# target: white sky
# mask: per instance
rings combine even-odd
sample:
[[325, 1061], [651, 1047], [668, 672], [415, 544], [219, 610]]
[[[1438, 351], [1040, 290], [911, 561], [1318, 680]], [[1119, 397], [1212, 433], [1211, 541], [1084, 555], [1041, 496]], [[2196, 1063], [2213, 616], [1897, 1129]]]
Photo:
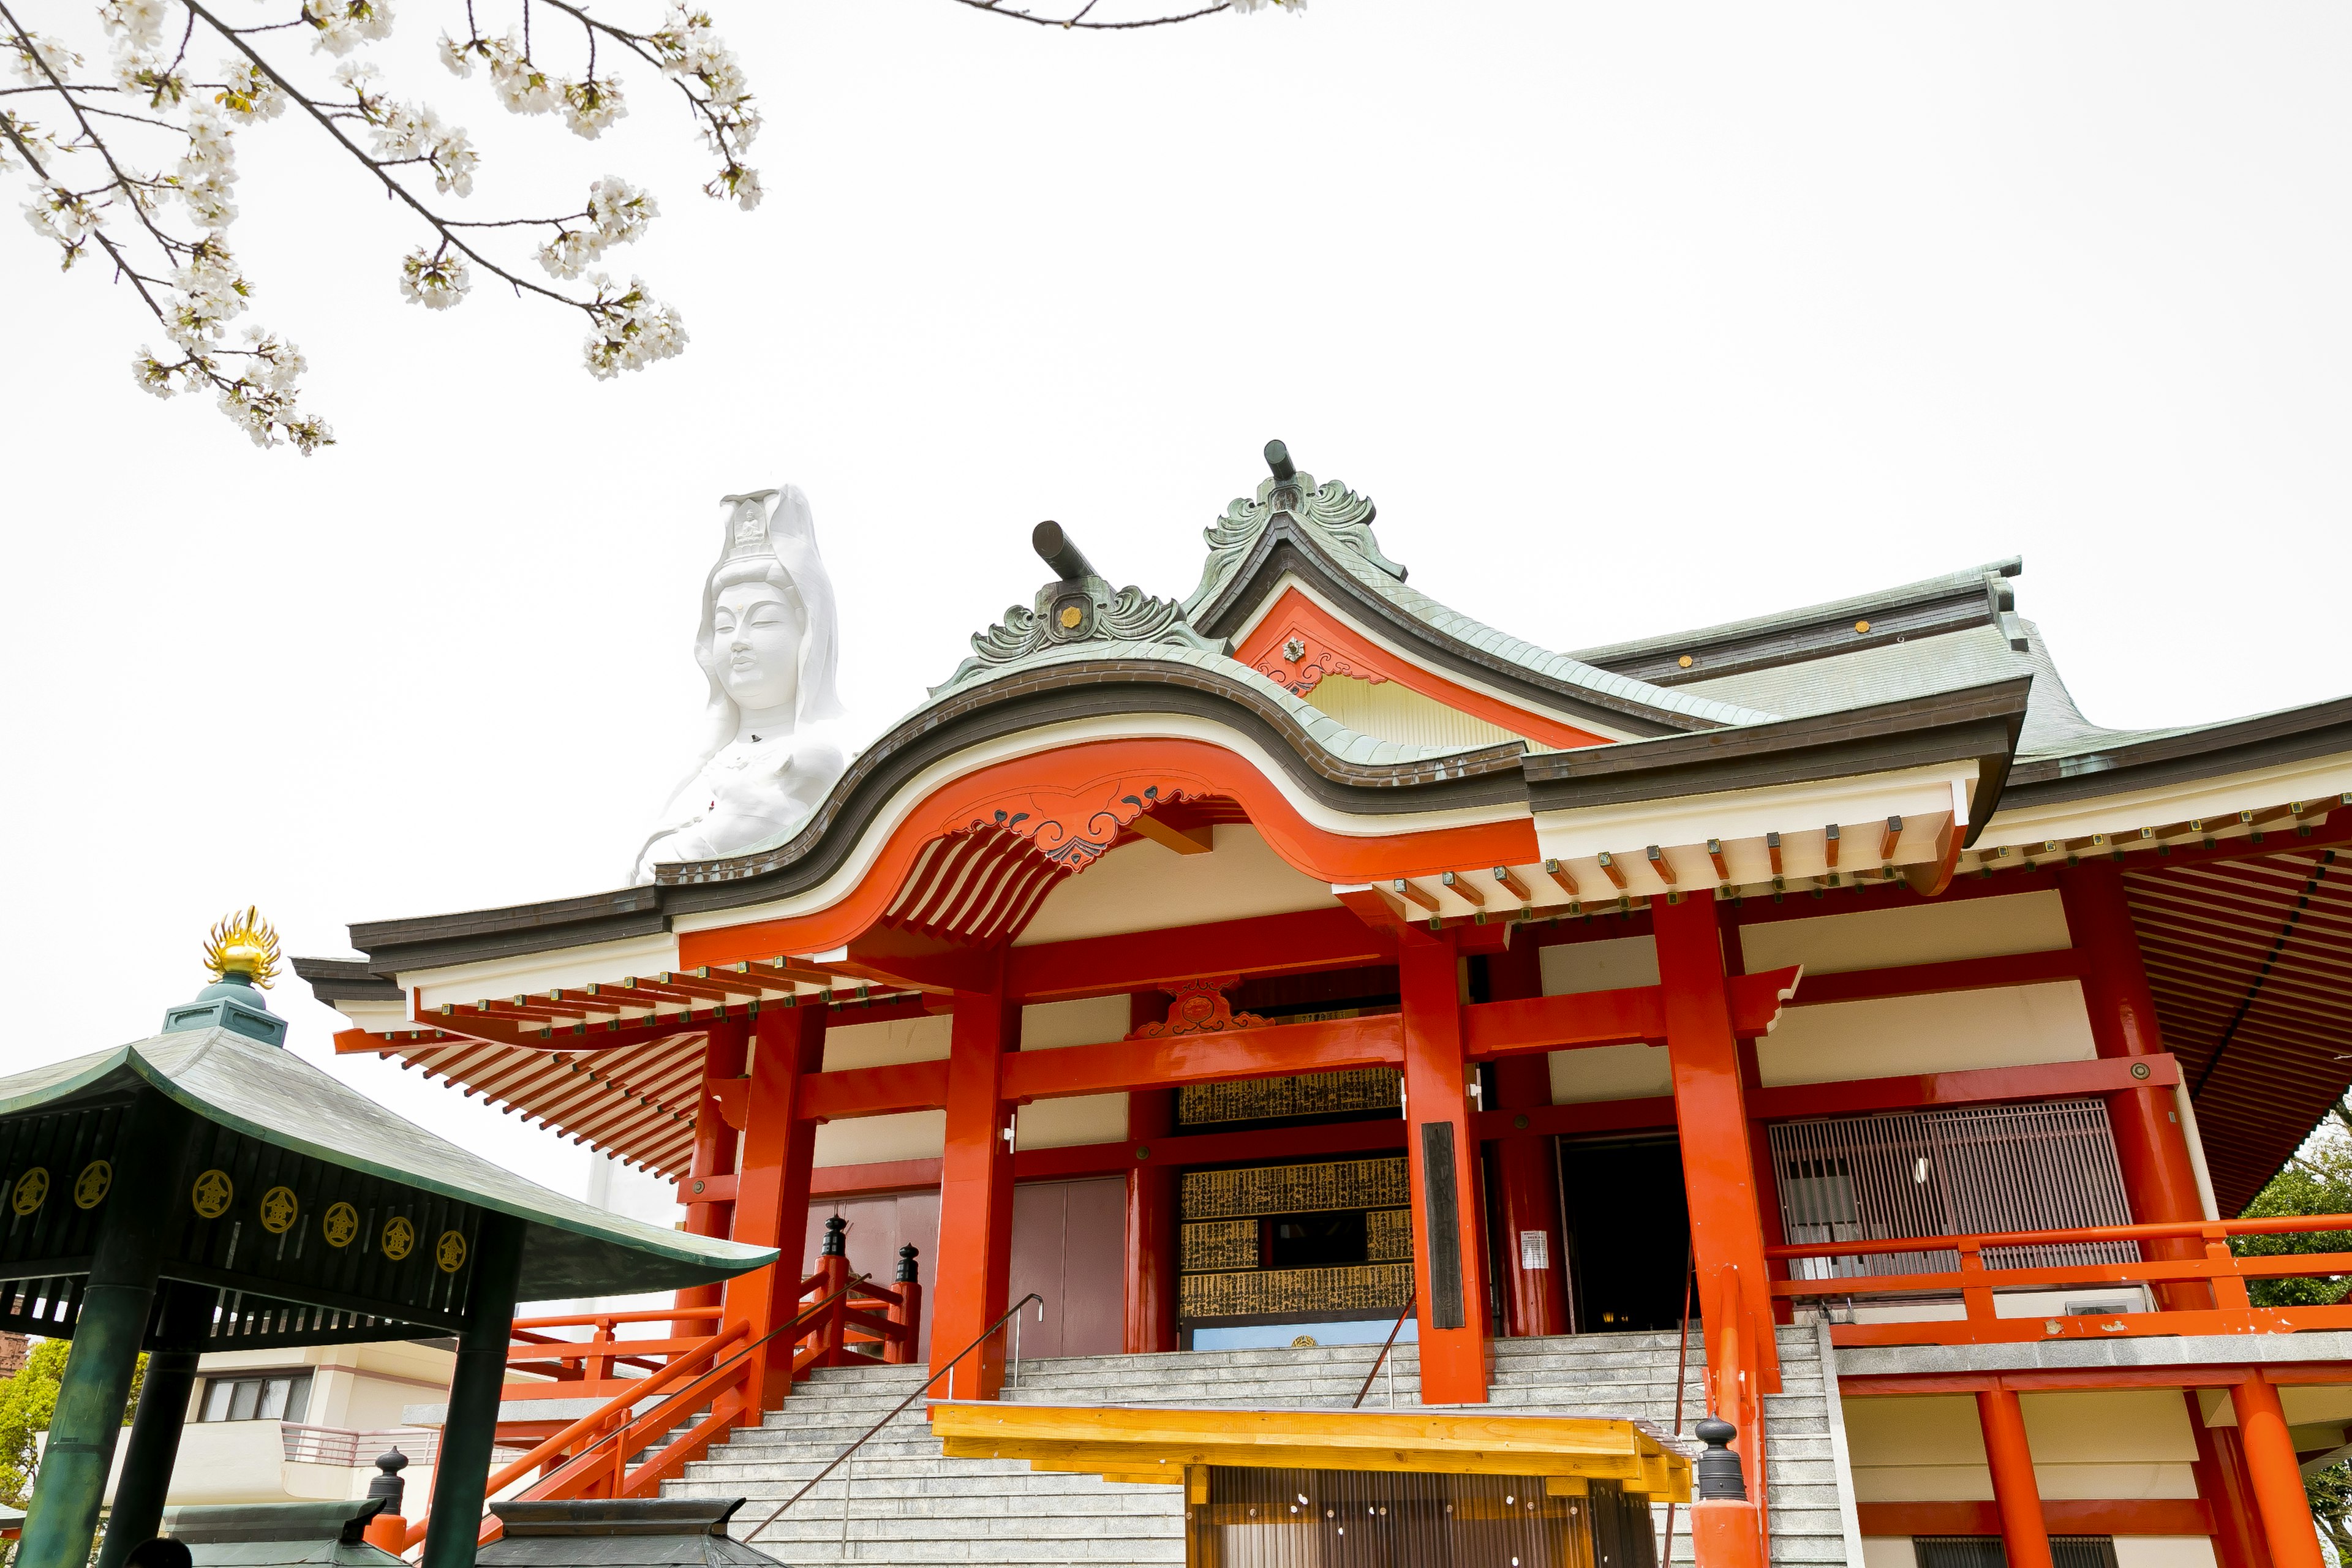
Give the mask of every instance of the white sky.
[[[2338, 7], [1452, 5], [1359, 0], [1125, 36], [1051, 33], [931, 0], [711, 0], [764, 99], [766, 206], [748, 217], [699, 197], [700, 151], [641, 68], [633, 119], [595, 145], [495, 110], [483, 82], [395, 70], [487, 148], [476, 216], [552, 209], [608, 170], [656, 185], [667, 213], [637, 254], [614, 256], [686, 312], [688, 354], [614, 384], [580, 371], [575, 321], [488, 289], [443, 316], [397, 301], [396, 258], [420, 237], [289, 116], [246, 137], [238, 241], [267, 321], [298, 339], [341, 445], [313, 459], [253, 450], [205, 405], [141, 395], [126, 366], [153, 329], [94, 267], [62, 277], [12, 216], [0, 228], [13, 342], [0, 406], [6, 577], [0, 817], [14, 831], [0, 933], [27, 994], [0, 1047], [9, 1070], [139, 1037], [200, 984], [198, 939], [221, 911], [257, 901], [299, 954], [345, 952], [344, 923], [610, 888], [688, 756], [701, 685], [688, 647], [723, 493], [789, 480], [808, 489], [844, 610], [846, 694], [876, 731], [954, 668], [967, 637], [1043, 580], [1026, 531], [1057, 517], [1110, 577], [1180, 595], [1198, 581], [1201, 530], [1260, 477], [1266, 437], [1377, 500], [1382, 546], [1439, 600], [1561, 649], [1760, 613], [2024, 553], [2021, 595], [2095, 721], [2187, 721], [2325, 698], [2352, 686], [2327, 584], [2347, 565], [2352, 16]], [[346, 1079], [463, 1142], [577, 1193], [586, 1157], [382, 1063], [357, 1060]], [[289, 982], [275, 993], [303, 1055], [323, 1060], [333, 1017]], [[406, 0], [391, 61], [421, 60], [448, 6]]]

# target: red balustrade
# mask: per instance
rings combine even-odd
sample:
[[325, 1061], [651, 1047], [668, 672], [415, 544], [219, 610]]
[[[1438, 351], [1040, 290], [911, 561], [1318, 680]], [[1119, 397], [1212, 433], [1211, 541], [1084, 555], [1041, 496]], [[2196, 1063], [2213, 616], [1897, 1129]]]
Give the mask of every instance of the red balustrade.
[[[1961, 1317], [1928, 1321], [1832, 1323], [1832, 1341], [1839, 1345], [1963, 1344], [2159, 1335], [2275, 1333], [2352, 1328], [2352, 1305], [2257, 1307], [2246, 1288], [2254, 1279], [2352, 1275], [2352, 1252], [2239, 1255], [2229, 1245], [2231, 1237], [2352, 1232], [2352, 1215], [2128, 1225], [1980, 1235], [1879, 1238], [1767, 1247], [1774, 1259], [1855, 1258], [1879, 1259], [1920, 1253], [1956, 1253], [1958, 1268], [1885, 1273], [1883, 1262], [1855, 1275], [1772, 1281], [1771, 1294], [1782, 1300], [1820, 1304], [1887, 1302], [1940, 1296], [1959, 1298]], [[2002, 1317], [1996, 1304], [2000, 1293], [2150, 1286], [2158, 1310]], [[2010, 1267], [1987, 1263], [1987, 1251], [2116, 1242], [2139, 1243], [2144, 1255], [2179, 1238], [2203, 1241], [2202, 1256]]]

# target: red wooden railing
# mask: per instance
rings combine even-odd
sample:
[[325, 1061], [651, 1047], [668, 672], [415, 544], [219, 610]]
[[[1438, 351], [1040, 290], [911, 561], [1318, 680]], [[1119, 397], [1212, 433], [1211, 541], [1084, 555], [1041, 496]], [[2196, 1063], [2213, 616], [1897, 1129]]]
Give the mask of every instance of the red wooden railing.
[[[485, 1491], [492, 1499], [539, 1472], [519, 1496], [533, 1500], [652, 1496], [733, 1426], [757, 1421], [767, 1358], [756, 1353], [778, 1339], [785, 1343], [794, 1381], [821, 1366], [911, 1362], [920, 1336], [921, 1285], [908, 1278], [887, 1289], [848, 1273], [846, 1258], [830, 1252], [800, 1284], [798, 1310], [791, 1321], [756, 1338], [746, 1322], [725, 1323], [722, 1308], [670, 1307], [643, 1311], [517, 1319], [509, 1364], [541, 1374], [536, 1380], [508, 1382], [502, 1391], [501, 1444], [526, 1451], [488, 1476]], [[706, 1338], [617, 1338], [622, 1324], [709, 1321], [719, 1326]], [[517, 1417], [515, 1405], [601, 1397], [598, 1407], [574, 1419]], [[418, 1517], [404, 1531], [403, 1550], [423, 1541], [427, 1521]], [[569, 1339], [550, 1331], [589, 1328], [587, 1339]], [[486, 1519], [479, 1540], [495, 1540], [499, 1526]], [[643, 1376], [617, 1375], [620, 1367], [643, 1369]]]
[[[2242, 1256], [2231, 1250], [2231, 1237], [2352, 1232], [2352, 1214], [2098, 1226], [2058, 1230], [1874, 1239], [1771, 1247], [1766, 1252], [1775, 1259], [1957, 1253], [1958, 1268], [1893, 1274], [1874, 1264], [1867, 1275], [1772, 1281], [1772, 1295], [1784, 1300], [1823, 1303], [1958, 1296], [1963, 1316], [1930, 1321], [1832, 1323], [1832, 1342], [1840, 1345], [1961, 1344], [2161, 1335], [2278, 1333], [2352, 1327], [2352, 1305], [2257, 1308], [2250, 1300], [2249, 1280], [2352, 1275], [2352, 1252]], [[2119, 1286], [2154, 1288], [2159, 1310], [2004, 1317], [1995, 1305], [2000, 1293]], [[2104, 1242], [2140, 1243], [2141, 1260], [2011, 1267], [1987, 1264], [1987, 1251]]]

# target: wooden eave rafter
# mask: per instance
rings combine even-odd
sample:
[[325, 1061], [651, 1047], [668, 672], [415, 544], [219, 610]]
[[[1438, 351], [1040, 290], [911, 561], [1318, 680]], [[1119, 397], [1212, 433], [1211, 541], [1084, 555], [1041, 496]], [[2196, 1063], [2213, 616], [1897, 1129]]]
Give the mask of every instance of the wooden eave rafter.
[[1658, 1502], [1689, 1500], [1690, 1459], [1633, 1420], [1591, 1417], [1150, 1406], [1055, 1406], [1024, 1403], [940, 1401], [929, 1405], [931, 1425], [950, 1458], [1027, 1459], [1034, 1468], [1181, 1484], [1189, 1466], [1525, 1476], [1611, 1481]]

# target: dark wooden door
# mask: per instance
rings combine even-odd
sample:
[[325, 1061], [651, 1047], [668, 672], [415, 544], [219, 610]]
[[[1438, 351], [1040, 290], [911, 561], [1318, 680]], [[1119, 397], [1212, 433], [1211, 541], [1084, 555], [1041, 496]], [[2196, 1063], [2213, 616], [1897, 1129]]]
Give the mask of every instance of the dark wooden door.
[[1019, 1348], [1024, 1358], [1118, 1353], [1123, 1342], [1125, 1182], [1118, 1177], [1091, 1180], [1023, 1184], [1015, 1188], [1009, 1301], [1034, 1290], [1044, 1299], [1042, 1320], [1036, 1303], [1024, 1310]]

